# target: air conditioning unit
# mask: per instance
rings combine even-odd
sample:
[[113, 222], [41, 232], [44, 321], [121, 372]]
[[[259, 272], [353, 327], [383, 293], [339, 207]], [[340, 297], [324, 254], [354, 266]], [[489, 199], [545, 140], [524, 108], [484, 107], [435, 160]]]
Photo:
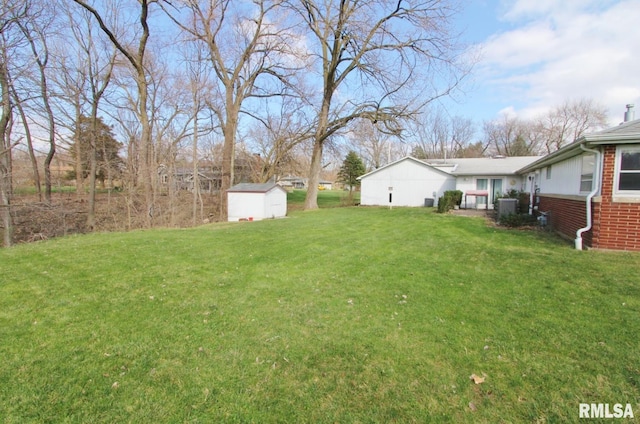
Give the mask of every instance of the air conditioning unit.
[[517, 214], [517, 199], [505, 198], [498, 199], [497, 212], [498, 218], [512, 214]]

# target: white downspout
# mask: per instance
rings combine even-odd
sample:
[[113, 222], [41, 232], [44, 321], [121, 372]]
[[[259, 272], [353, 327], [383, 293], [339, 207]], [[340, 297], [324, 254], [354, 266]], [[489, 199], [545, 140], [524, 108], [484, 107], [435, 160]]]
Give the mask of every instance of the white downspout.
[[583, 245], [582, 234], [585, 232], [590, 230], [592, 226], [592, 217], [591, 204], [592, 198], [599, 192], [600, 164], [600, 150], [590, 149], [581, 144], [580, 147], [583, 151], [589, 152], [595, 154], [594, 163], [593, 188], [591, 192], [587, 195], [586, 202], [586, 226], [576, 231], [575, 248], [578, 250], [583, 250]]
[[535, 196], [534, 189], [536, 181], [535, 180], [535, 174], [533, 173], [529, 173], [528, 177], [529, 187], [529, 215], [534, 215], [534, 200]]

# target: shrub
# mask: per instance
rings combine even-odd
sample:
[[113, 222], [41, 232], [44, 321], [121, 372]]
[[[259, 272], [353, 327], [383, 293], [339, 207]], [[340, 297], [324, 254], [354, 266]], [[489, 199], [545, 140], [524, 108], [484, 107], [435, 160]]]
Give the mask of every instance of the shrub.
[[461, 202], [462, 202], [463, 192], [459, 190], [449, 190], [444, 192], [443, 196], [438, 199], [438, 213], [445, 213], [452, 209], [456, 206], [460, 206]]
[[536, 217], [528, 214], [518, 213], [513, 213], [501, 216], [499, 219], [499, 224], [509, 227], [520, 227], [524, 226], [533, 225], [536, 223]]

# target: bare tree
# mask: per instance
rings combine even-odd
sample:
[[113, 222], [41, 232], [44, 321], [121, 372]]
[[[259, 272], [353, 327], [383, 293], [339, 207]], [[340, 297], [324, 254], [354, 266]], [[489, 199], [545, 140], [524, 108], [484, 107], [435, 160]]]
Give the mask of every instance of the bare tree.
[[362, 158], [367, 170], [377, 169], [398, 157], [397, 147], [402, 141], [398, 136], [387, 134], [380, 130], [377, 126], [366, 120], [357, 120], [350, 127], [350, 131], [347, 136], [349, 143], [349, 149], [354, 151]]
[[552, 153], [563, 146], [576, 140], [587, 132], [592, 131], [606, 127], [606, 109], [592, 100], [583, 99], [576, 101], [566, 101], [561, 105], [540, 116], [530, 120], [526, 120], [505, 114], [498, 118], [484, 123], [484, 131], [485, 141], [489, 147], [492, 154], [511, 156], [525, 156]]
[[421, 156], [424, 158], [448, 158], [459, 157], [466, 153], [468, 153], [466, 149], [474, 135], [475, 129], [472, 120], [459, 116], [450, 116], [442, 108], [434, 108], [427, 112], [424, 119], [416, 119], [412, 127], [414, 131], [414, 137], [418, 139], [414, 147], [415, 157]]
[[[76, 70], [79, 78], [75, 79], [81, 83], [80, 87], [87, 87], [86, 93], [82, 93], [90, 109], [90, 150], [89, 183], [87, 227], [92, 230], [95, 225], [95, 210], [96, 188], [97, 160], [98, 114], [100, 102], [104, 95], [107, 88], [111, 82], [112, 73], [116, 63], [117, 51], [114, 46], [110, 49], [98, 44], [88, 15], [84, 14], [80, 23], [74, 15], [69, 14], [70, 23], [82, 60], [81, 64], [82, 69]], [[76, 139], [77, 158], [81, 157], [80, 152], [80, 144]], [[76, 135], [80, 121], [80, 116], [76, 116]], [[76, 105], [76, 113], [80, 108]]]
[[[449, 28], [455, 10], [445, 1], [430, 0], [420, 1], [386, 0], [359, 1], [355, 0], [292, 0], [288, 2], [307, 26], [317, 64], [322, 76], [322, 92], [315, 106], [318, 116], [309, 176], [309, 188], [305, 201], [305, 209], [317, 209], [318, 180], [322, 166], [323, 150], [328, 139], [354, 119], [362, 118], [382, 124], [386, 132], [397, 134], [401, 131], [399, 120], [411, 116], [423, 105], [436, 98], [448, 94], [459, 82], [459, 77], [464, 73], [457, 56], [459, 52]], [[339, 89], [350, 94], [341, 97], [335, 96]], [[444, 84], [439, 89], [436, 85], [436, 79]]]
[[12, 113], [12, 102], [10, 90], [10, 62], [13, 50], [16, 46], [15, 33], [13, 32], [18, 23], [27, 15], [30, 5], [29, 1], [19, 0], [4, 0], [0, 12], [0, 93], [2, 105], [0, 119], [0, 212], [3, 229], [3, 246], [11, 246], [13, 242], [13, 223], [11, 215], [11, 202], [13, 193], [12, 186], [12, 150], [16, 143], [11, 138], [11, 133], [10, 129], [13, 118]]
[[483, 128], [485, 140], [489, 147], [490, 152], [495, 155], [506, 156], [532, 156], [538, 154], [540, 147], [540, 139], [537, 132], [532, 129], [530, 122], [524, 121], [516, 117], [503, 114], [500, 118], [490, 121], [486, 121]]
[[186, 10], [189, 18], [181, 19], [178, 9], [164, 8], [180, 28], [193, 39], [203, 42], [208, 50], [208, 58], [218, 82], [217, 89], [220, 97], [211, 101], [208, 105], [217, 116], [224, 139], [222, 153], [222, 175], [219, 217], [225, 221], [227, 212], [226, 203], [226, 190], [234, 183], [234, 172], [235, 148], [240, 116], [246, 100], [283, 95], [283, 89], [292, 73], [298, 66], [295, 61], [294, 42], [291, 29], [282, 25], [282, 10], [279, 6], [280, 1], [264, 0], [255, 0], [251, 4], [229, 0], [188, 1], [179, 2]]
[[[56, 152], [56, 123], [52, 106], [51, 95], [47, 73], [50, 57], [47, 41], [51, 25], [53, 21], [52, 17], [55, 13], [54, 4], [49, 4], [46, 6], [53, 9], [47, 9], [43, 8], [39, 10], [31, 9], [27, 19], [23, 19], [18, 22], [20, 29], [28, 43], [35, 63], [38, 71], [37, 85], [40, 92], [40, 97], [45, 114], [47, 138], [49, 149], [44, 161], [45, 195], [45, 202], [51, 203], [52, 187], [51, 164]], [[43, 17], [47, 15], [46, 19]]]
[[[146, 209], [145, 224], [148, 228], [153, 225], [154, 202], [155, 197], [152, 174], [154, 169], [153, 161], [152, 124], [149, 115], [148, 93], [149, 87], [148, 76], [146, 66], [146, 59], [147, 47], [150, 35], [149, 20], [149, 5], [158, 2], [158, 0], [139, 0], [138, 18], [139, 32], [135, 36], [135, 40], [125, 40], [124, 36], [117, 33], [115, 28], [110, 26], [105, 20], [104, 15], [84, 0], [72, 0], [93, 15], [101, 29], [117, 49], [126, 59], [133, 70], [137, 91], [137, 95], [135, 112], [140, 124], [141, 133], [139, 143], [140, 163], [140, 183], [144, 193]], [[118, 10], [112, 4], [109, 10]], [[138, 46], [133, 47], [136, 41]]]
[[204, 61], [204, 53], [201, 47], [197, 45], [188, 53], [191, 57], [187, 57], [187, 72], [190, 92], [191, 96], [192, 132], [191, 158], [192, 164], [193, 181], [192, 204], [192, 226], [197, 225], [198, 205], [200, 206], [200, 219], [204, 220], [204, 215], [200, 180], [199, 157], [199, 143], [201, 132], [205, 134], [213, 130], [210, 126], [204, 125], [204, 129], [200, 127], [201, 115], [204, 109], [207, 97], [212, 92], [208, 83], [209, 78]]
[[581, 99], [577, 100], [567, 100], [561, 105], [553, 109], [546, 114], [538, 118], [534, 121], [534, 125], [544, 140], [545, 153], [551, 153], [557, 150], [563, 146], [576, 140], [587, 132], [605, 128], [607, 125], [607, 110], [601, 105], [590, 99]]
[[34, 183], [39, 200], [41, 203], [43, 201], [40, 177], [40, 174], [34, 148], [33, 138], [30, 130], [29, 121], [25, 107], [25, 102], [20, 95], [14, 84], [10, 80], [9, 85], [11, 93], [11, 97], [14, 103], [15, 108], [18, 112], [24, 132], [29, 158], [31, 165]]
[[255, 179], [264, 182], [280, 177], [286, 174], [290, 174], [300, 168], [296, 160], [296, 150], [299, 145], [310, 140], [313, 134], [312, 124], [304, 113], [300, 99], [291, 97], [283, 99], [279, 108], [273, 107], [267, 112], [267, 116], [256, 121], [255, 125], [249, 130], [246, 139], [252, 147], [260, 156], [255, 174]]

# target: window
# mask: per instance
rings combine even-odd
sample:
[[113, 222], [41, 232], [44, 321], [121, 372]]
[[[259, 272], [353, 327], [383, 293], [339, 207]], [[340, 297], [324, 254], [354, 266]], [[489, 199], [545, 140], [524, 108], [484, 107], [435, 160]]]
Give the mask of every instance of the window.
[[593, 154], [589, 154], [582, 157], [582, 164], [580, 184], [580, 192], [590, 192], [593, 187], [593, 176], [595, 165], [595, 157]]
[[551, 166], [548, 166], [546, 169], [546, 178], [547, 180], [551, 179]]
[[[476, 190], [481, 191], [488, 190], [488, 179], [477, 179], [476, 182]], [[487, 200], [485, 197], [477, 197], [476, 204], [481, 205], [485, 205]]]
[[617, 179], [617, 189], [619, 192], [630, 191], [640, 191], [640, 147], [636, 147], [634, 148], [621, 148], [618, 150], [617, 167], [618, 172]]

